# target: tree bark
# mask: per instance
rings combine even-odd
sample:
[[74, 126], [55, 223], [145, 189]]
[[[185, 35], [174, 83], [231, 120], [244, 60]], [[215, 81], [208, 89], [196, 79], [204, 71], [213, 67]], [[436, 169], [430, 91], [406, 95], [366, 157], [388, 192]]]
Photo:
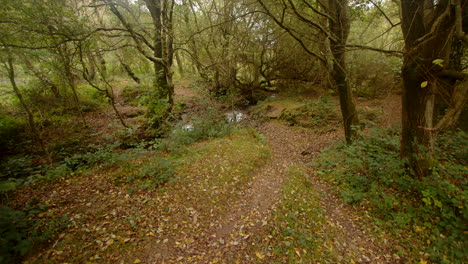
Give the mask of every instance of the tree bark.
[[[170, 46], [172, 51], [173, 36], [168, 34], [165, 40], [165, 23], [172, 23], [172, 18], [172, 14], [169, 14], [168, 19], [164, 19], [163, 6], [164, 0], [143, 0], [151, 15], [154, 28], [153, 41], [152, 45], [135, 32], [132, 26], [119, 11], [114, 3], [110, 0], [106, 0], [111, 10], [124, 26], [132, 38], [135, 42], [137, 50], [148, 59], [153, 62], [155, 74], [154, 89], [154, 96], [155, 102], [152, 102], [157, 109], [157, 113], [153, 111], [155, 107], [149, 107], [148, 115], [153, 117], [150, 126], [157, 128], [169, 115], [173, 107], [173, 98], [174, 88], [172, 84], [170, 68], [172, 64], [172, 55], [168, 56], [166, 49]], [[152, 56], [145, 51], [149, 47], [152, 51]], [[172, 13], [172, 8], [168, 10]]]
[[[433, 62], [437, 59], [442, 60], [445, 65], [450, 64], [450, 55], [452, 40], [456, 23], [455, 9], [448, 0], [441, 0], [436, 3], [424, 0], [402, 0], [401, 4], [402, 12], [402, 29], [405, 41], [404, 58], [402, 69], [403, 86], [402, 97], [402, 124], [401, 147], [401, 156], [409, 160], [409, 164], [415, 176], [420, 178], [429, 174], [434, 162], [434, 128], [433, 124], [435, 99], [436, 94], [444, 83], [440, 76], [444, 66]], [[467, 2], [463, 0], [463, 5]]]
[[350, 88], [347, 76], [346, 59], [346, 52], [345, 48], [350, 29], [350, 20], [347, 0], [329, 0], [328, 5], [330, 17], [329, 22], [330, 30], [336, 39], [330, 39], [330, 47], [333, 57], [333, 66], [332, 77], [335, 85], [338, 91], [340, 101], [340, 105], [345, 133], [345, 136], [347, 143], [351, 143], [356, 134], [355, 126], [358, 126], [359, 122], [355, 104], [353, 98], [351, 88]]
[[173, 58], [173, 36], [166, 31], [168, 30], [172, 30], [172, 8], [167, 9], [167, 6], [162, 5], [168, 1], [160, 0], [144, 0], [151, 15], [155, 30], [153, 38], [154, 44], [154, 58], [161, 58], [161, 60], [154, 61], [155, 79], [155, 86], [157, 99], [167, 100], [167, 108], [162, 116], [157, 117], [159, 120], [152, 126], [159, 126], [160, 121], [165, 120], [169, 115], [172, 110], [174, 102], [173, 96], [174, 92], [174, 87], [172, 83], [172, 78], [170, 70]]
[[60, 60], [62, 64], [64, 73], [66, 80], [72, 91], [73, 99], [75, 104], [77, 108], [81, 119], [83, 123], [84, 127], [88, 128], [88, 125], [82, 109], [81, 104], [76, 87], [76, 84], [75, 77], [72, 71], [72, 61], [71, 55], [67, 53], [67, 45], [65, 42], [64, 46], [58, 46], [57, 48], [57, 52], [60, 58]]
[[[162, 0], [144, 0], [148, 9], [150, 12], [154, 26], [154, 34], [153, 39], [154, 45], [154, 49], [153, 53], [155, 58], [164, 58], [163, 44], [162, 11]], [[168, 88], [167, 71], [165, 66], [162, 61], [154, 61], [155, 79], [155, 85], [159, 92], [162, 99], [168, 96]]]

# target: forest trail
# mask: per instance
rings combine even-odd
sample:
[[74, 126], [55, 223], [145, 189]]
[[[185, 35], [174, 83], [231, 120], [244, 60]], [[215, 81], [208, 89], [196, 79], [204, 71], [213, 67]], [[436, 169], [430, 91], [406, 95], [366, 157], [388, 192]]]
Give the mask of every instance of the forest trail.
[[[182, 248], [178, 247], [178, 243], [171, 243], [151, 245], [143, 251], [145, 255], [139, 255], [143, 263], [271, 263], [267, 255], [259, 254], [256, 250], [261, 243], [268, 240], [270, 224], [275, 216], [276, 205], [281, 200], [284, 184], [288, 177], [288, 170], [293, 166], [304, 166], [327, 146], [338, 141], [343, 136], [341, 131], [337, 131], [325, 133], [314, 133], [306, 129], [288, 126], [278, 121], [268, 121], [257, 126], [257, 130], [266, 138], [271, 151], [271, 155], [268, 160], [255, 174], [252, 179], [241, 191], [242, 195], [237, 199], [226, 205], [227, 213], [217, 218], [211, 219], [207, 229], [198, 232], [184, 237], [186, 242]], [[398, 263], [402, 261], [392, 253], [391, 245], [386, 242], [382, 244], [381, 239], [377, 239], [372, 233], [372, 227], [362, 215], [354, 211], [341, 200], [334, 195], [331, 187], [316, 177], [310, 177], [312, 184], [312, 188], [319, 196], [319, 203], [324, 211], [323, 217], [327, 226], [323, 226], [321, 233], [331, 232], [325, 236], [333, 241], [324, 242], [331, 246], [335, 259], [326, 259], [316, 260], [325, 263], [332, 263], [336, 261], [343, 263]], [[191, 208], [192, 221], [197, 213]], [[178, 226], [183, 230], [184, 223]], [[191, 233], [185, 230], [180, 233]]]
[[[18, 197], [18, 203], [26, 203], [30, 196], [51, 207], [42, 217], [68, 216], [68, 226], [51, 245], [28, 257], [26, 263], [47, 263], [51, 261], [73, 263], [283, 263], [311, 263], [397, 263], [402, 262], [394, 252], [391, 237], [374, 237], [373, 227], [363, 212], [357, 212], [333, 194], [333, 188], [315, 176], [309, 164], [324, 148], [343, 139], [342, 128], [329, 132], [314, 132], [310, 129], [289, 126], [278, 120], [247, 120], [256, 129], [242, 128], [228, 136], [196, 144], [187, 148], [179, 158], [182, 165], [177, 168], [178, 179], [161, 188], [145, 189], [131, 183], [140, 170], [161, 159], [158, 155], [151, 154], [113, 167], [93, 170], [38, 189], [24, 189]], [[300, 195], [317, 197], [316, 208], [320, 215], [312, 219], [299, 213], [297, 221], [279, 224], [293, 226], [301, 222], [316, 222], [314, 229], [306, 228], [314, 241], [311, 248], [293, 248], [291, 253], [285, 252], [281, 235], [276, 232], [285, 196], [286, 187], [291, 181], [291, 171], [298, 167], [302, 168], [307, 182], [305, 192]], [[176, 88], [176, 95], [190, 101], [195, 95], [184, 93], [185, 88], [180, 86]], [[301, 255], [314, 250], [313, 257], [303, 260]], [[278, 230], [286, 232], [281, 225]]]

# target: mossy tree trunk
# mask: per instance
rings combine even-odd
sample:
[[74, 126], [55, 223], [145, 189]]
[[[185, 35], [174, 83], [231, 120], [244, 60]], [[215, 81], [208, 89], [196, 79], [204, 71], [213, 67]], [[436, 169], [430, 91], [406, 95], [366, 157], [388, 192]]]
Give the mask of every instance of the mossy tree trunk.
[[154, 67], [155, 75], [155, 88], [157, 89], [157, 93], [158, 99], [166, 99], [172, 109], [173, 98], [173, 92], [170, 86], [173, 85], [168, 81], [170, 80], [169, 76], [170, 74], [169, 69], [171, 64], [167, 60], [168, 56], [164, 30], [165, 30], [163, 23], [164, 19], [163, 8], [163, 3], [167, 1], [159, 0], [144, 0], [149, 11], [151, 15], [154, 28], [153, 42], [154, 46], [153, 55], [156, 58], [161, 58], [161, 60], [153, 61]]
[[420, 178], [429, 174], [434, 162], [434, 115], [435, 97], [446, 83], [443, 79], [444, 66], [449, 64], [453, 36], [458, 23], [462, 23], [455, 14], [457, 7], [454, 3], [462, 7], [467, 5], [466, 0], [458, 1], [442, 0], [437, 2], [422, 0], [403, 0], [401, 4], [402, 10], [402, 28], [405, 40], [404, 61], [402, 68], [403, 87], [402, 100], [402, 120], [401, 153], [402, 157], [407, 158], [414, 175]]
[[346, 139], [347, 143], [351, 143], [356, 134], [355, 126], [358, 126], [359, 122], [355, 104], [353, 98], [351, 89], [349, 85], [346, 63], [346, 52], [345, 48], [350, 29], [350, 23], [348, 1], [346, 0], [328, 0], [328, 7], [330, 16], [329, 23], [330, 30], [334, 37], [334, 39], [330, 39], [330, 47], [333, 57], [333, 68], [331, 76], [338, 91], [342, 116]]

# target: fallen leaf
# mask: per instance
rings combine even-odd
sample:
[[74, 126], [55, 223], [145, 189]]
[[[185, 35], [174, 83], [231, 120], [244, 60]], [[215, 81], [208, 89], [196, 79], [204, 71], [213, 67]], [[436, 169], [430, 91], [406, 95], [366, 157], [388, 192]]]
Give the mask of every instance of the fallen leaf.
[[261, 253], [257, 252], [256, 251], [256, 255], [259, 259], [263, 260], [264, 258], [264, 257]]

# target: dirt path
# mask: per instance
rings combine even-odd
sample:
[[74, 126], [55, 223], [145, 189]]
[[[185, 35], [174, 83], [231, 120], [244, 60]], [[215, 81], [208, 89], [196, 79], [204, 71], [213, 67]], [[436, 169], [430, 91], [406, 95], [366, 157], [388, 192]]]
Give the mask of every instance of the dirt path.
[[[206, 156], [199, 157], [194, 153], [184, 153], [189, 160], [179, 173], [184, 177], [163, 189], [142, 190], [135, 188], [134, 194], [128, 194], [128, 186], [115, 184], [117, 178], [128, 176], [125, 168], [114, 167], [107, 171], [95, 171], [56, 183], [41, 190], [23, 190], [24, 204], [28, 197], [39, 197], [40, 202], [51, 206], [48, 215], [69, 215], [71, 224], [50, 247], [32, 256], [29, 263], [50, 263], [50, 258], [57, 262], [82, 263], [86, 261], [93, 263], [271, 263], [269, 256], [258, 253], [259, 248], [270, 248], [271, 231], [280, 208], [285, 184], [290, 180], [290, 168], [295, 167], [309, 168], [306, 174], [311, 183], [310, 192], [314, 192], [318, 198], [318, 205], [323, 211], [324, 223], [314, 235], [324, 240], [328, 251], [333, 251], [333, 259], [323, 258], [319, 263], [394, 263], [403, 262], [393, 252], [391, 238], [376, 238], [369, 221], [362, 212], [357, 212], [334, 195], [331, 187], [320, 179], [307, 164], [327, 146], [344, 138], [341, 129], [326, 133], [317, 133], [307, 129], [287, 126], [283, 122], [272, 120], [261, 123], [253, 123], [260, 135], [246, 128], [240, 133], [194, 146], [191, 151], [197, 151], [205, 145], [210, 148], [204, 152]], [[134, 169], [152, 163], [152, 158], [132, 160]], [[270, 157], [263, 153], [266, 143], [270, 148]], [[183, 87], [178, 87], [178, 96], [184, 96]], [[264, 137], [265, 143], [259, 143], [258, 137]], [[250, 148], [262, 148], [254, 151]]]
[[[273, 121], [261, 124], [257, 129], [265, 136], [271, 149], [271, 158], [259, 170], [242, 191], [241, 197], [226, 206], [230, 209], [227, 214], [213, 218], [211, 223], [203, 230], [184, 239], [186, 243], [183, 248], [171, 246], [169, 242], [164, 245], [150, 246], [146, 251], [145, 263], [269, 263], [258, 258], [252, 250], [252, 245], [261, 241], [268, 235], [267, 225], [272, 221], [277, 203], [280, 199], [284, 183], [288, 175], [288, 168], [294, 165], [304, 165], [326, 147], [340, 139], [342, 133], [337, 131], [324, 134], [313, 133], [305, 129], [289, 127], [279, 122]], [[333, 241], [327, 241], [333, 246], [339, 261], [345, 263], [397, 263], [398, 259], [391, 254], [390, 245], [380, 245], [380, 240], [371, 235], [371, 226], [367, 225], [368, 221], [359, 214], [353, 211], [332, 193], [329, 186], [315, 177], [311, 177], [313, 188], [320, 196], [320, 205], [325, 211], [324, 215], [328, 226], [323, 226], [323, 232], [334, 232]], [[191, 211], [192, 219], [197, 213]]]
[[275, 207], [280, 198], [284, 182], [287, 178], [288, 167], [298, 163], [303, 163], [309, 160], [311, 155], [315, 155], [324, 147], [337, 139], [339, 133], [332, 133], [320, 135], [314, 135], [306, 130], [288, 127], [279, 122], [266, 122], [257, 128], [265, 136], [271, 148], [271, 156], [269, 160], [254, 177], [241, 199], [230, 205], [231, 211], [217, 223], [216, 228], [212, 231], [213, 235], [209, 237], [208, 244], [212, 246], [208, 250], [211, 255], [211, 259], [218, 259], [225, 263], [232, 263], [232, 261], [240, 261], [240, 263], [251, 263], [256, 256], [247, 250], [251, 244], [262, 239], [265, 234], [263, 228], [271, 219], [274, 213]]

